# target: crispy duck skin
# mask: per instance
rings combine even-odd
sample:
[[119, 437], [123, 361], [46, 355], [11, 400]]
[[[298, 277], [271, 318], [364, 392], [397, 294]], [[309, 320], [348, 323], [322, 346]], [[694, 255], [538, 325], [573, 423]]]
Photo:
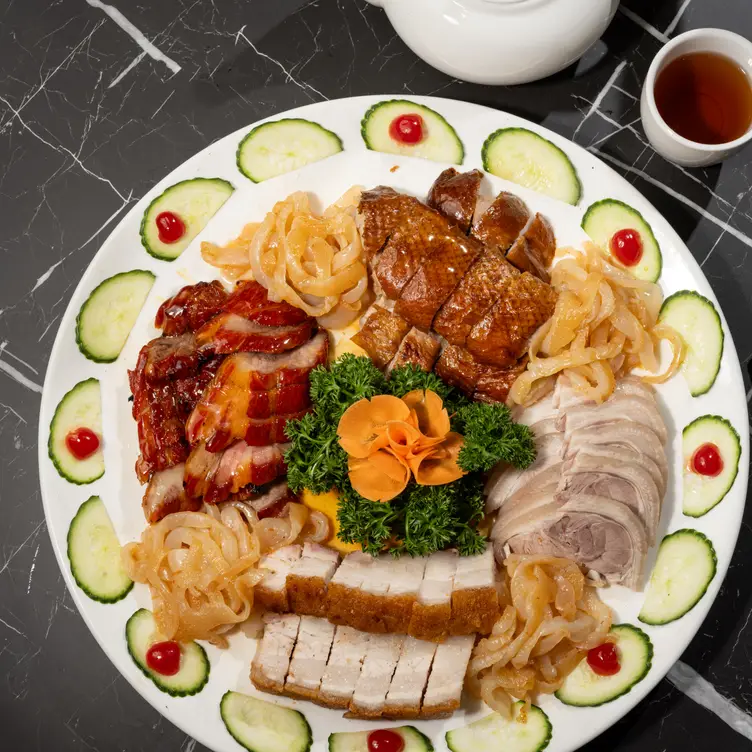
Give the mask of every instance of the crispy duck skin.
[[301, 323], [289, 326], [266, 326], [255, 321], [247, 319], [235, 313], [223, 312], [204, 325], [196, 334], [196, 342], [201, 353], [230, 354], [241, 352], [278, 353], [298, 347], [310, 339], [315, 323], [314, 319], [307, 318]]
[[484, 363], [501, 367], [509, 366], [524, 353], [530, 336], [553, 314], [557, 296], [554, 290], [547, 284], [526, 272], [508, 280], [498, 300], [479, 322], [473, 328], [467, 340], [467, 349], [478, 360]]
[[476, 169], [468, 172], [460, 173], [454, 168], [450, 167], [443, 171], [438, 177], [430, 189], [427, 200], [428, 206], [435, 209], [452, 222], [457, 225], [462, 232], [467, 233], [470, 228], [481, 184], [483, 173]]
[[302, 310], [293, 306], [285, 301], [275, 302], [268, 299], [267, 291], [262, 285], [255, 281], [239, 281], [222, 308], [225, 312], [235, 314], [249, 320], [265, 326], [275, 327], [282, 326], [290, 326], [303, 323], [308, 319], [307, 314]]
[[234, 441], [245, 437], [252, 419], [272, 416], [263, 414], [273, 408], [277, 416], [284, 408], [293, 413], [304, 411], [310, 406], [308, 391], [309, 375], [312, 369], [327, 362], [329, 343], [328, 334], [320, 331], [315, 337], [297, 349], [280, 354], [240, 353], [226, 358], [188, 420], [185, 429], [189, 444], [207, 442], [212, 451], [218, 451]]
[[221, 282], [216, 280], [209, 283], [203, 282], [183, 287], [176, 295], [164, 301], [158, 310], [155, 319], [155, 327], [162, 329], [164, 336], [174, 336], [195, 331], [201, 327], [221, 310], [228, 299], [228, 294]]
[[424, 257], [415, 273], [401, 291], [395, 307], [395, 312], [407, 320], [410, 324], [426, 331], [430, 329], [436, 314], [468, 270], [477, 256], [482, 252], [483, 246], [477, 241], [464, 235], [455, 227], [450, 226], [442, 232], [424, 225], [415, 228], [415, 234], [411, 235], [411, 242], [420, 244], [425, 243], [430, 246], [430, 253]]
[[388, 373], [394, 369], [408, 365], [414, 365], [430, 373], [438, 357], [441, 346], [439, 339], [433, 334], [423, 332], [414, 327], [405, 335], [400, 344], [396, 354], [387, 368]]
[[420, 204], [417, 199], [397, 192], [392, 188], [384, 186], [379, 186], [371, 190], [362, 192], [358, 209], [361, 236], [367, 260], [371, 261], [383, 248], [389, 238], [398, 226], [403, 222], [406, 215], [411, 211], [415, 211], [416, 205]]
[[553, 230], [547, 219], [538, 213], [521, 235], [517, 239], [507, 253], [507, 260], [520, 270], [529, 272], [545, 282], [550, 282], [549, 270], [556, 250], [556, 243]]
[[453, 345], [464, 346], [467, 338], [473, 328], [497, 300], [507, 279], [518, 274], [517, 270], [505, 259], [503, 254], [497, 247], [488, 247], [478, 257], [439, 311], [433, 322], [433, 329]]
[[351, 338], [354, 343], [365, 350], [376, 365], [380, 368], [384, 368], [396, 354], [400, 345], [410, 328], [409, 324], [401, 317], [378, 305], [374, 305], [359, 332]]
[[474, 223], [471, 234], [487, 246], [498, 247], [504, 254], [510, 248], [527, 224], [530, 218], [530, 212], [523, 200], [513, 194], [506, 192], [501, 192], [486, 210], [478, 217]]
[[473, 396], [473, 400], [491, 403], [505, 403], [509, 393], [517, 377], [526, 369], [528, 360], [527, 356], [523, 356], [520, 360], [505, 368], [498, 368], [491, 366], [483, 366], [478, 378]]

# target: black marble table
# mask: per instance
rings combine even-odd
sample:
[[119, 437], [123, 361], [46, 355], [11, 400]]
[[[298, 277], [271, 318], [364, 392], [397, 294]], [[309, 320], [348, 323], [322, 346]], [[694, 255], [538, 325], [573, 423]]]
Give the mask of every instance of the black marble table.
[[[752, 350], [752, 146], [719, 167], [689, 171], [667, 164], [647, 145], [639, 120], [639, 90], [652, 57], [673, 34], [693, 28], [718, 25], [752, 38], [752, 12], [748, 0], [627, 0], [604, 36], [577, 65], [552, 78], [519, 88], [490, 88], [460, 83], [428, 67], [405, 47], [382, 12], [360, 0], [169, 0], [130, 3], [112, 0], [127, 20], [97, 0], [4, 0], [0, 5], [0, 546], [0, 750], [31, 750], [198, 750], [199, 745], [172, 726], [135, 693], [99, 649], [72, 604], [52, 552], [41, 505], [37, 473], [37, 426], [40, 394], [51, 344], [73, 288], [103, 240], [128, 208], [161, 177], [207, 144], [254, 120], [317, 100], [372, 93], [440, 95], [508, 110], [549, 127], [599, 155], [645, 194], [671, 222], [702, 266], [725, 310], [746, 376]], [[704, 625], [672, 673], [633, 712], [587, 748], [588, 752], [738, 751], [752, 748], [752, 511], [750, 507], [725, 584]]]

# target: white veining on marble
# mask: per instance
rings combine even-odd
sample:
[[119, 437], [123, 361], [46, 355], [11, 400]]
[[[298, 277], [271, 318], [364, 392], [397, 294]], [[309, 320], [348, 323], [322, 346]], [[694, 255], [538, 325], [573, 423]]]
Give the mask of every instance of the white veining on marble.
[[0, 619], [0, 624], [4, 625], [6, 627], [17, 634], [23, 637], [27, 636], [21, 631], [10, 624], [1, 618]]
[[33, 557], [29, 572], [26, 594], [29, 595], [31, 590], [33, 577], [36, 565], [36, 561], [40, 548], [37, 544]]
[[679, 22], [682, 16], [692, 0], [684, 0], [684, 1], [678, 10], [674, 18], [671, 22], [666, 29], [664, 33], [668, 37], [672, 34]]
[[108, 86], [108, 89], [112, 88], [118, 84], [128, 73], [146, 57], [146, 51], [142, 51], [139, 55], [135, 57], [133, 61], [114, 78]]
[[17, 554], [31, 541], [36, 539], [36, 537], [40, 532], [43, 526], [46, 526], [46, 520], [42, 520], [19, 546], [13, 549], [8, 557], [0, 568], [0, 574], [2, 574], [8, 567]]
[[575, 141], [577, 134], [582, 126], [594, 112], [598, 112], [599, 106], [622, 72], [627, 65], [627, 61], [623, 59], [616, 67], [604, 86], [590, 105], [590, 107], [576, 128], [572, 136], [572, 140]]
[[151, 118], [152, 119], [158, 114], [165, 105], [170, 98], [174, 95], [175, 91], [174, 90], [170, 92], [170, 93], [162, 102], [152, 115]]
[[162, 52], [134, 25], [115, 7], [104, 3], [99, 0], [85, 0], [90, 6], [101, 10], [107, 15], [141, 47], [143, 51], [155, 60], [164, 63], [175, 75], [181, 70], [181, 66]]
[[713, 713], [726, 723], [739, 734], [752, 741], [752, 717], [740, 709], [736, 704], [719, 693], [712, 684], [685, 663], [678, 661], [670, 670], [666, 677], [669, 682], [695, 702]]
[[42, 394], [42, 386], [28, 378], [17, 369], [6, 362], [0, 359], [0, 370], [18, 383], [24, 386], [34, 392]]
[[259, 50], [251, 40], [243, 33], [247, 25], [243, 25], [239, 31], [235, 33], [235, 45], [241, 37], [257, 55], [277, 65], [286, 77], [286, 81], [292, 83], [308, 94], [312, 101], [316, 101], [310, 92], [313, 92], [321, 98], [328, 101], [328, 98], [320, 91], [306, 82], [296, 79], [288, 69], [279, 61], [267, 54]]
[[35, 374], [38, 375], [39, 371], [34, 367], [26, 361], [11, 352], [7, 348], [8, 341], [3, 341], [0, 345], [0, 354], [5, 353], [19, 363], [23, 365]]
[[597, 153], [600, 158], [617, 166], [627, 172], [638, 176], [692, 209], [711, 222], [752, 249], [752, 239], [727, 223], [711, 214], [704, 208], [675, 190], [641, 170], [627, 164], [596, 148], [589, 148], [593, 153]]
[[619, 8], [620, 12], [659, 41], [665, 44], [669, 41], [668, 36], [657, 29], [625, 6], [621, 5]]

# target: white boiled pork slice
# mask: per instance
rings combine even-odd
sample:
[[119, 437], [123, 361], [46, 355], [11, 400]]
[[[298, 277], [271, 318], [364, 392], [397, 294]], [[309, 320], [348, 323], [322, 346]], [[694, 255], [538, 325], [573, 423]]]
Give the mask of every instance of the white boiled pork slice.
[[294, 565], [300, 558], [302, 551], [301, 545], [295, 544], [283, 547], [261, 557], [258, 564], [259, 569], [263, 569], [269, 572], [254, 590], [254, 599], [257, 604], [268, 610], [284, 612], [289, 611], [289, 604], [286, 585], [288, 576]]
[[[644, 565], [648, 547], [648, 540], [642, 521], [624, 504], [605, 497], [579, 495], [563, 505], [554, 504], [538, 509], [537, 519], [531, 519], [507, 542], [512, 552], [522, 554], [542, 554], [572, 558], [585, 568], [596, 572], [612, 583], [619, 583], [633, 589], [640, 589]], [[502, 540], [496, 539], [495, 546]]]
[[404, 635], [388, 634], [371, 636], [361, 670], [350, 704], [349, 709], [352, 714], [359, 717], [372, 718], [380, 717], [383, 713], [387, 693], [397, 664], [400, 656], [402, 644], [405, 639]]
[[666, 442], [667, 434], [665, 424], [661, 416], [655, 400], [635, 395], [616, 394], [600, 405], [577, 405], [562, 411], [559, 418], [559, 428], [568, 434], [581, 428], [601, 426], [617, 421], [630, 420], [643, 424], [654, 431], [662, 443]]
[[450, 715], [459, 707], [466, 671], [475, 641], [475, 635], [451, 637], [437, 646], [421, 710], [421, 717], [445, 717]]
[[486, 485], [486, 512], [490, 513], [500, 508], [513, 498], [516, 493], [537, 479], [553, 466], [561, 462], [561, 458], [564, 446], [564, 435], [559, 432], [545, 434], [539, 437], [536, 434], [536, 457], [533, 463], [526, 469], [522, 470], [506, 465], [499, 467], [495, 469]]
[[371, 637], [366, 633], [344, 626], [337, 626], [330, 654], [321, 682], [319, 693], [319, 699], [329, 707], [342, 708], [348, 708], [358, 680]]
[[668, 476], [668, 465], [663, 444], [653, 430], [637, 422], [626, 419], [603, 425], [582, 428], [572, 431], [567, 431], [565, 435], [565, 456], [573, 455], [583, 449], [587, 450], [600, 446], [617, 448], [621, 447], [626, 448], [650, 458], [657, 465], [663, 479], [663, 487], [665, 488]]
[[425, 565], [424, 577], [420, 585], [416, 601], [413, 607], [407, 633], [417, 638], [431, 640], [442, 640], [448, 633], [451, 617], [451, 601], [454, 579], [459, 558], [456, 550], [436, 552], [429, 557]]
[[251, 681], [257, 689], [278, 694], [283, 693], [292, 653], [298, 636], [300, 617], [294, 614], [276, 614], [267, 612], [264, 616], [265, 627], [263, 637], [259, 643], [251, 665]]
[[326, 667], [334, 637], [335, 626], [325, 619], [309, 616], [301, 616], [298, 637], [291, 659], [285, 687], [285, 694], [301, 697], [313, 700], [318, 699], [321, 680]]
[[403, 642], [400, 657], [387, 694], [383, 713], [386, 717], [401, 719], [418, 718], [421, 707], [421, 703], [436, 649], [435, 643], [408, 637]]
[[299, 560], [295, 562], [288, 575], [286, 585], [289, 607], [292, 612], [305, 615], [320, 616], [326, 616], [326, 598], [327, 586], [337, 568], [339, 561], [339, 554], [334, 550], [328, 547], [313, 543], [305, 543]]
[[654, 543], [660, 516], [662, 498], [650, 473], [643, 467], [637, 464], [600, 456], [595, 456], [580, 452], [571, 460], [567, 461], [556, 497], [558, 501], [565, 503], [579, 495], [602, 496], [616, 500], [628, 506], [644, 523], [650, 544]]

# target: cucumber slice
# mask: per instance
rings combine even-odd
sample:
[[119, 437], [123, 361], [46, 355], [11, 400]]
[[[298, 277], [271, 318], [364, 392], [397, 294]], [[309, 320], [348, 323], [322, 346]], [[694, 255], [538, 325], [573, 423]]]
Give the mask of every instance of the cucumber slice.
[[124, 598], [133, 587], [133, 583], [127, 575], [122, 562], [120, 545], [104, 504], [98, 496], [92, 496], [80, 506], [70, 525], [67, 538], [67, 552], [72, 574], [77, 584], [91, 599], [104, 603], [114, 603]]
[[675, 293], [665, 300], [660, 311], [659, 321], [675, 329], [684, 339], [686, 346], [686, 354], [681, 370], [692, 395], [696, 397], [706, 393], [713, 386], [720, 368], [724, 342], [724, 333], [719, 314], [711, 301], [694, 291], [684, 290]]
[[128, 619], [125, 631], [128, 650], [135, 663], [147, 677], [151, 679], [159, 689], [174, 697], [192, 696], [201, 691], [208, 681], [210, 670], [210, 665], [204, 648], [196, 642], [180, 643], [181, 651], [180, 667], [178, 672], [171, 676], [162, 675], [149, 668], [146, 662], [146, 655], [152, 645], [165, 639], [158, 632], [152, 613], [146, 609], [139, 609]]
[[221, 717], [228, 731], [237, 742], [250, 752], [309, 752], [312, 742], [311, 729], [304, 715], [298, 711], [272, 703], [241, 693], [229, 691], [223, 695], [220, 705]]
[[557, 698], [565, 704], [582, 707], [598, 706], [610, 702], [627, 693], [646, 676], [652, 666], [653, 646], [647, 635], [638, 627], [626, 624], [612, 626], [610, 632], [616, 639], [615, 645], [619, 656], [620, 671], [612, 676], [602, 676], [594, 672], [585, 658], [565, 680], [561, 688], [555, 693]]
[[641, 612], [638, 617], [641, 622], [652, 625], [662, 625], [674, 621], [688, 612], [699, 602], [716, 573], [717, 560], [714, 548], [710, 540], [698, 531], [691, 529], [682, 529], [664, 537], [660, 546]]
[[[217, 178], [195, 178], [180, 182], [168, 188], [151, 202], [144, 213], [140, 230], [142, 244], [149, 254], [160, 260], [171, 261], [177, 258], [201, 231], [212, 217], [227, 200], [234, 191], [232, 184], [225, 180]], [[160, 240], [156, 220], [159, 214], [167, 211], [175, 214], [185, 223], [185, 234], [175, 243], [165, 243]]]
[[297, 118], [280, 120], [263, 124], [252, 129], [239, 144], [236, 159], [239, 170], [252, 181], [257, 183], [282, 174], [290, 172], [338, 153], [343, 149], [342, 142], [337, 135], [317, 123]]
[[103, 475], [105, 471], [102, 447], [85, 459], [79, 460], [66, 447], [66, 437], [71, 430], [83, 427], [89, 428], [101, 438], [102, 432], [101, 403], [100, 385], [98, 379], [90, 378], [77, 384], [61, 400], [52, 419], [48, 444], [48, 454], [59, 474], [70, 482], [81, 485], [92, 483]]
[[638, 279], [655, 282], [659, 279], [662, 269], [662, 255], [658, 244], [650, 226], [636, 209], [620, 201], [613, 199], [605, 199], [592, 204], [586, 211], [582, 221], [582, 228], [594, 242], [610, 254], [610, 241], [613, 235], [620, 230], [629, 229], [637, 231], [642, 242], [643, 250], [642, 259], [634, 266], [625, 268]]
[[506, 752], [539, 752], [549, 745], [552, 733], [551, 724], [547, 716], [539, 707], [532, 705], [527, 713], [526, 723], [522, 723], [517, 716], [524, 703], [519, 701], [512, 706], [512, 717], [508, 719], [498, 714], [492, 714], [461, 728], [450, 731], [445, 735], [448, 748], [454, 752], [495, 752], [500, 749]]
[[538, 134], [526, 129], [517, 127], [500, 129], [488, 136], [482, 148], [483, 167], [487, 172], [537, 191], [569, 204], [576, 205], [580, 200], [582, 189], [576, 169], [567, 155], [560, 148]]
[[[361, 133], [366, 146], [370, 150], [393, 154], [423, 158], [435, 161], [462, 164], [464, 160], [464, 147], [454, 128], [438, 113], [432, 109], [407, 100], [388, 100], [373, 105], [365, 114], [361, 123]], [[395, 141], [390, 134], [390, 126], [395, 118], [406, 114], [418, 115], [422, 121], [424, 135], [421, 141], [415, 144], [406, 144]]]
[[[696, 419], [684, 428], [683, 433], [684, 482], [683, 497], [683, 513], [691, 517], [699, 517], [705, 514], [718, 504], [726, 495], [736, 479], [741, 450], [739, 434], [727, 420], [719, 416], [705, 415]], [[723, 468], [717, 476], [712, 477], [700, 475], [691, 469], [692, 458], [696, 450], [706, 443], [716, 444], [723, 462]]]
[[80, 350], [84, 356], [95, 362], [106, 363], [116, 361], [135, 323], [154, 282], [156, 275], [144, 270], [134, 270], [115, 275], [105, 280], [95, 288], [80, 309], [76, 322], [76, 340]]
[[[361, 731], [357, 732], [348, 732], [332, 733], [329, 737], [329, 752], [369, 752], [368, 737], [371, 731]], [[401, 752], [433, 752], [434, 748], [429, 738], [412, 726], [402, 726], [388, 729], [402, 737], [404, 744]]]

